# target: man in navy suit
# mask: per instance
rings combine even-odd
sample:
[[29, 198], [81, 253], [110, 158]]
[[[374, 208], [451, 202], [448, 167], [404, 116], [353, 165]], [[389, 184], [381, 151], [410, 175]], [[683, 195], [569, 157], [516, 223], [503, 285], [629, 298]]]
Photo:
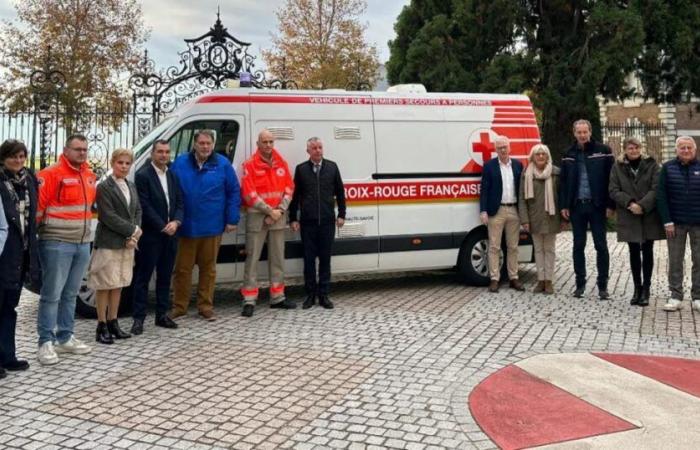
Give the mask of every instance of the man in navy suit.
[[170, 150], [168, 142], [164, 140], [157, 140], [153, 145], [151, 152], [151, 161], [136, 172], [135, 181], [143, 213], [141, 226], [143, 231], [136, 256], [136, 262], [133, 280], [133, 324], [131, 330], [132, 335], [142, 334], [145, 317], [149, 281], [155, 268], [156, 272], [156, 312], [155, 325], [167, 328], [179, 327], [167, 314], [171, 307], [170, 294], [170, 286], [177, 246], [176, 232], [183, 219], [184, 208], [181, 189], [175, 174], [168, 169], [170, 158]]
[[504, 230], [507, 244], [507, 268], [510, 281], [510, 287], [519, 291], [525, 290], [522, 284], [518, 279], [518, 249], [520, 222], [517, 207], [520, 177], [523, 169], [522, 163], [510, 157], [510, 144], [508, 138], [499, 135], [495, 140], [495, 147], [498, 157], [484, 163], [481, 182], [480, 205], [480, 215], [482, 223], [488, 227], [489, 243], [488, 258], [490, 281], [489, 292], [498, 292], [500, 276], [500, 257], [501, 241]]

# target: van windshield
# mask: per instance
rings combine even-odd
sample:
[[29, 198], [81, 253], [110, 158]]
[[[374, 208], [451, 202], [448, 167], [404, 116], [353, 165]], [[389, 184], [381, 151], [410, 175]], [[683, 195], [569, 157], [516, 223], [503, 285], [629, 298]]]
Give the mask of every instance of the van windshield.
[[175, 117], [169, 117], [160, 122], [159, 124], [137, 143], [133, 146], [134, 160], [138, 159], [140, 155], [144, 153], [145, 151], [149, 151], [152, 144], [156, 139], [160, 138], [163, 133], [172, 123], [175, 119]]

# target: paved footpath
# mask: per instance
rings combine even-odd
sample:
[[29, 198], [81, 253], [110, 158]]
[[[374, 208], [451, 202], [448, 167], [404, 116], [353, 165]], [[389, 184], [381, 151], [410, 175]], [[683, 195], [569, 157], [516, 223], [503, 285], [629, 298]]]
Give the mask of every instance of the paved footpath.
[[[240, 299], [230, 288], [217, 290], [216, 304], [220, 319], [211, 323], [200, 320], [192, 309], [178, 330], [155, 329], [149, 319], [144, 335], [109, 346], [96, 346], [89, 356], [65, 356], [57, 366], [42, 368], [35, 359], [35, 324], [37, 297], [26, 292], [19, 307], [18, 355], [30, 358], [30, 371], [11, 374], [0, 382], [0, 448], [248, 448], [253, 449], [378, 448], [438, 448], [481, 449], [496, 448], [496, 442], [483, 431], [469, 408], [494, 406], [479, 402], [476, 387], [491, 375], [521, 372], [567, 390], [571, 403], [583, 401], [589, 409], [596, 405], [594, 397], [561, 367], [579, 367], [588, 379], [625, 370], [622, 360], [639, 365], [615, 354], [650, 355], [700, 359], [699, 318], [685, 303], [683, 312], [667, 314], [660, 309], [665, 299], [666, 243], [657, 243], [652, 305], [646, 309], [629, 307], [632, 283], [628, 267], [626, 246], [617, 244], [613, 234], [609, 235], [613, 273], [610, 282], [611, 301], [599, 303], [592, 280], [584, 300], [571, 297], [574, 279], [570, 256], [570, 234], [560, 236], [555, 287], [558, 293], [552, 296], [513, 292], [505, 287], [497, 295], [460, 284], [449, 271], [394, 276], [342, 278], [333, 285], [334, 310], [270, 310], [264, 301], [250, 320], [240, 317]], [[633, 417], [624, 403], [646, 385], [644, 375], [636, 374], [638, 386], [595, 408], [608, 417], [607, 440], [592, 439], [569, 448], [657, 448], [658, 440], [638, 440], [646, 419]], [[689, 393], [680, 400], [672, 386], [660, 391], [671, 404], [659, 403], [659, 408], [673, 412], [677, 400], [687, 406], [681, 423], [700, 423], [700, 410]], [[699, 447], [696, 434], [665, 441], [666, 448]], [[91, 343], [96, 322], [82, 319], [77, 322], [77, 336]], [[530, 290], [535, 280], [534, 265], [525, 265], [520, 275]], [[289, 288], [290, 296], [302, 298], [300, 286]], [[700, 377], [693, 378], [688, 389], [698, 388]], [[590, 241], [588, 262], [595, 260]], [[631, 440], [618, 440], [627, 432]], [[122, 319], [126, 329], [131, 319]]]

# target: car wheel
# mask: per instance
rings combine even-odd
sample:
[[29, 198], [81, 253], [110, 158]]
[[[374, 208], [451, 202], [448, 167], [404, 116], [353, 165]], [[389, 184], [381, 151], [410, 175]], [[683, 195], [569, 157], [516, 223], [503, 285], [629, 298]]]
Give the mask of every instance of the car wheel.
[[[466, 284], [477, 286], [487, 286], [490, 281], [488, 265], [488, 234], [486, 228], [480, 228], [467, 236], [461, 247], [458, 258], [457, 269], [460, 277]], [[502, 248], [499, 262], [501, 277], [505, 269], [505, 249]]]

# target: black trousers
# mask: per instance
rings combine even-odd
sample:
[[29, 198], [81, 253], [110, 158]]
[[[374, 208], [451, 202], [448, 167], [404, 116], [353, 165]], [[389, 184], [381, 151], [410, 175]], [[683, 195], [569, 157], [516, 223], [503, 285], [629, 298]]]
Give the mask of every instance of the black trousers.
[[628, 243], [628, 245], [630, 256], [630, 263], [632, 272], [633, 280], [635, 287], [650, 287], [654, 262], [653, 248], [654, 244], [654, 240], [649, 240], [642, 243]]
[[16, 350], [15, 337], [17, 317], [16, 309], [21, 295], [21, 289], [0, 289], [0, 367], [15, 360], [16, 360]]
[[[331, 260], [331, 252], [335, 234], [335, 222], [321, 223], [307, 223], [301, 222], [301, 236], [304, 253], [304, 270], [305, 288], [308, 295], [316, 295], [323, 296], [328, 295], [330, 282], [331, 270], [330, 264]], [[316, 259], [318, 259], [318, 278], [317, 280]]]
[[156, 318], [166, 315], [171, 306], [170, 293], [171, 278], [174, 265], [177, 246], [177, 239], [166, 235], [163, 233], [145, 232], [139, 241], [139, 249], [136, 254], [134, 274], [132, 283], [133, 293], [133, 318], [143, 320], [146, 316], [149, 283], [154, 270], [156, 271]]
[[586, 280], [586, 269], [585, 250], [587, 238], [587, 232], [589, 224], [596, 252], [597, 282], [598, 287], [606, 290], [609, 276], [609, 256], [606, 237], [606, 210], [597, 208], [590, 202], [582, 203], [577, 202], [575, 206], [571, 211], [571, 220], [573, 235], [573, 255], [576, 284], [577, 287], [585, 286]]

